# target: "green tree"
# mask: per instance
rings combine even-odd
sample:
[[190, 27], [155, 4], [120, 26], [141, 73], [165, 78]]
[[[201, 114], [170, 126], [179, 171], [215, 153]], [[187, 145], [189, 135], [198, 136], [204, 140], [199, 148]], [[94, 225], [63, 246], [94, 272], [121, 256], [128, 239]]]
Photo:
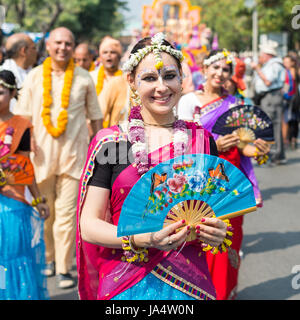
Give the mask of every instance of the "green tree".
[[77, 41], [98, 41], [104, 34], [110, 34], [117, 36], [120, 31], [123, 27], [123, 19], [118, 10], [120, 8], [126, 9], [127, 1], [119, 0], [50, 0], [2, 0], [0, 4], [5, 6], [7, 14], [6, 21], [17, 23], [20, 27], [20, 31], [42, 32], [46, 33], [55, 27], [63, 25], [71, 29], [75, 35]]
[[[202, 20], [205, 24], [218, 34], [220, 46], [236, 51], [247, 50], [251, 49], [252, 45], [252, 9], [245, 8], [245, 0], [191, 0], [192, 4], [201, 6], [202, 10], [201, 14]], [[292, 17], [292, 8], [297, 4], [297, 0], [256, 0], [258, 13], [258, 19], [259, 33], [281, 32], [284, 31], [288, 32], [290, 41], [289, 46], [292, 50], [299, 43], [300, 37], [299, 32], [294, 31], [291, 25]]]

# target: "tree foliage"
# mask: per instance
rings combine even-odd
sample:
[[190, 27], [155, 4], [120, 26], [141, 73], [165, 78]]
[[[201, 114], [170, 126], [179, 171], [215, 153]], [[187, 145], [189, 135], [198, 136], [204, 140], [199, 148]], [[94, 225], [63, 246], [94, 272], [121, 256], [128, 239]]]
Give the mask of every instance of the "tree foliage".
[[117, 36], [120, 31], [123, 27], [123, 18], [120, 14], [118, 8], [126, 9], [127, 1], [119, 0], [38, 0], [2, 0], [0, 4], [5, 6], [7, 14], [5, 21], [17, 23], [20, 27], [21, 31], [41, 32], [45, 33], [58, 26], [65, 26], [71, 29], [75, 35], [77, 41], [82, 41], [99, 42], [100, 38], [107, 34]]
[[[201, 6], [202, 10], [201, 14], [203, 22], [215, 32], [218, 34], [220, 46], [236, 51], [247, 50], [251, 49], [252, 45], [252, 9], [245, 7], [245, 0], [191, 0], [192, 4]], [[292, 8], [297, 4], [297, 0], [256, 0], [258, 15], [258, 25], [260, 34], [265, 33], [286, 31], [289, 35], [289, 45], [291, 49], [295, 48], [300, 39], [299, 33], [291, 27], [292, 15]]]

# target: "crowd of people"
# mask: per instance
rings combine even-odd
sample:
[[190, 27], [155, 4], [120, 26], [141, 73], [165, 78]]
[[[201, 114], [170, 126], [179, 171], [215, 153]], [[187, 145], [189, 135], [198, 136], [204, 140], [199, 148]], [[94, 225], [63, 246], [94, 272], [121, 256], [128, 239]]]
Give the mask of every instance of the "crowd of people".
[[[287, 160], [285, 152], [287, 148], [296, 149], [300, 116], [298, 80], [300, 75], [297, 57], [292, 53], [282, 59], [277, 56], [276, 48], [272, 42], [266, 43], [260, 48], [259, 62], [248, 65], [240, 58], [232, 57], [227, 50], [213, 50], [199, 62], [196, 78], [178, 49], [165, 39], [162, 34], [139, 40], [127, 55], [129, 59], [123, 63], [124, 49], [120, 41], [108, 35], [101, 40], [97, 54], [85, 43], [77, 43], [73, 33], [64, 26], [51, 31], [46, 43], [47, 57], [38, 65], [36, 46], [29, 36], [20, 32], [6, 39], [5, 46], [6, 57], [0, 68], [0, 134], [2, 153], [6, 144], [15, 158], [24, 157], [26, 165], [21, 168], [31, 179], [22, 185], [10, 184], [5, 176], [4, 164], [8, 157], [1, 157], [0, 205], [0, 265], [5, 267], [6, 290], [0, 290], [0, 299], [48, 299], [46, 277], [57, 276], [57, 287], [63, 289], [73, 287], [77, 282], [80, 299], [148, 299], [186, 300], [191, 299], [232, 299], [236, 298], [243, 233], [243, 216], [234, 218], [227, 223], [216, 218], [206, 218], [195, 227], [196, 241], [182, 246], [192, 230], [183, 220], [156, 232], [117, 238], [118, 220], [124, 200], [133, 186], [150, 167], [148, 158], [158, 163], [192, 150], [224, 158], [243, 171], [252, 183], [257, 206], [262, 206], [263, 202], [252, 163], [269, 154], [271, 166], [285, 164]], [[269, 116], [273, 123], [275, 143], [271, 145], [262, 139], [256, 139], [253, 144], [239, 146], [240, 140], [236, 134], [220, 136], [212, 133], [212, 128], [219, 116], [234, 106], [241, 104], [257, 104]], [[244, 77], [247, 66], [253, 70], [254, 97], [246, 97]], [[117, 150], [116, 160], [113, 164], [103, 161], [110, 149]], [[222, 248], [230, 236], [231, 240], [226, 252], [205, 251], [205, 247]], [[78, 281], [70, 274], [76, 250]], [[186, 128], [196, 132], [197, 139], [184, 135]], [[125, 159], [121, 151], [122, 144], [128, 152]], [[132, 152], [133, 163], [126, 157]]]

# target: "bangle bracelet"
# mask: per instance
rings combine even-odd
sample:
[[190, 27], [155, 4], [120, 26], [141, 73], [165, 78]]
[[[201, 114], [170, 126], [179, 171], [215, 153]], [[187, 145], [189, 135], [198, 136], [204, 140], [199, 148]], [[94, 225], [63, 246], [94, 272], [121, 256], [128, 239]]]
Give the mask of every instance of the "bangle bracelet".
[[144, 248], [137, 248], [139, 249], [134, 248], [133, 244], [133, 240], [131, 236], [126, 236], [122, 238], [122, 248], [124, 252], [124, 256], [122, 258], [123, 261], [126, 261], [130, 263], [135, 262], [148, 262], [148, 250]]
[[41, 197], [34, 198], [32, 201], [32, 206], [36, 206], [41, 203], [46, 203], [47, 201], [45, 197], [43, 196], [39, 196]]
[[233, 228], [228, 219], [222, 221], [227, 224], [227, 230], [226, 235], [223, 241], [219, 246], [215, 247], [213, 247], [207, 244], [204, 244], [204, 246], [202, 248], [203, 251], [211, 251], [212, 254], [216, 254], [219, 252], [226, 252], [229, 247], [231, 246], [232, 242], [231, 240], [233, 236]]

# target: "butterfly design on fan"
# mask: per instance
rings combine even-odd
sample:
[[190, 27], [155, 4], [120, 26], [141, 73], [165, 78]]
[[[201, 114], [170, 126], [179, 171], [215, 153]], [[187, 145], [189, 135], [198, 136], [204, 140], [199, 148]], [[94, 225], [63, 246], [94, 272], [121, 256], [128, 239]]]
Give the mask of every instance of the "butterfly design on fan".
[[[203, 216], [210, 217], [214, 216], [221, 219], [227, 219], [257, 210], [252, 184], [240, 170], [229, 162], [221, 158], [205, 154], [193, 154], [174, 158], [159, 164], [144, 174], [131, 189], [123, 204], [119, 220], [117, 232], [119, 236], [158, 231], [162, 229], [166, 224], [183, 219], [193, 228], [200, 223]], [[190, 166], [179, 172], [175, 170], [185, 163], [189, 162]], [[191, 231], [190, 241], [196, 235]]]
[[229, 179], [225, 172], [224, 164], [222, 163], [221, 163], [214, 169], [212, 168], [208, 169], [209, 174], [211, 178], [215, 178], [225, 180], [228, 182], [229, 182]]
[[152, 194], [153, 192], [153, 190], [157, 187], [162, 184], [166, 181], [167, 175], [168, 174], [164, 173], [162, 175], [156, 174], [158, 173], [153, 173], [152, 175], [151, 192]]

